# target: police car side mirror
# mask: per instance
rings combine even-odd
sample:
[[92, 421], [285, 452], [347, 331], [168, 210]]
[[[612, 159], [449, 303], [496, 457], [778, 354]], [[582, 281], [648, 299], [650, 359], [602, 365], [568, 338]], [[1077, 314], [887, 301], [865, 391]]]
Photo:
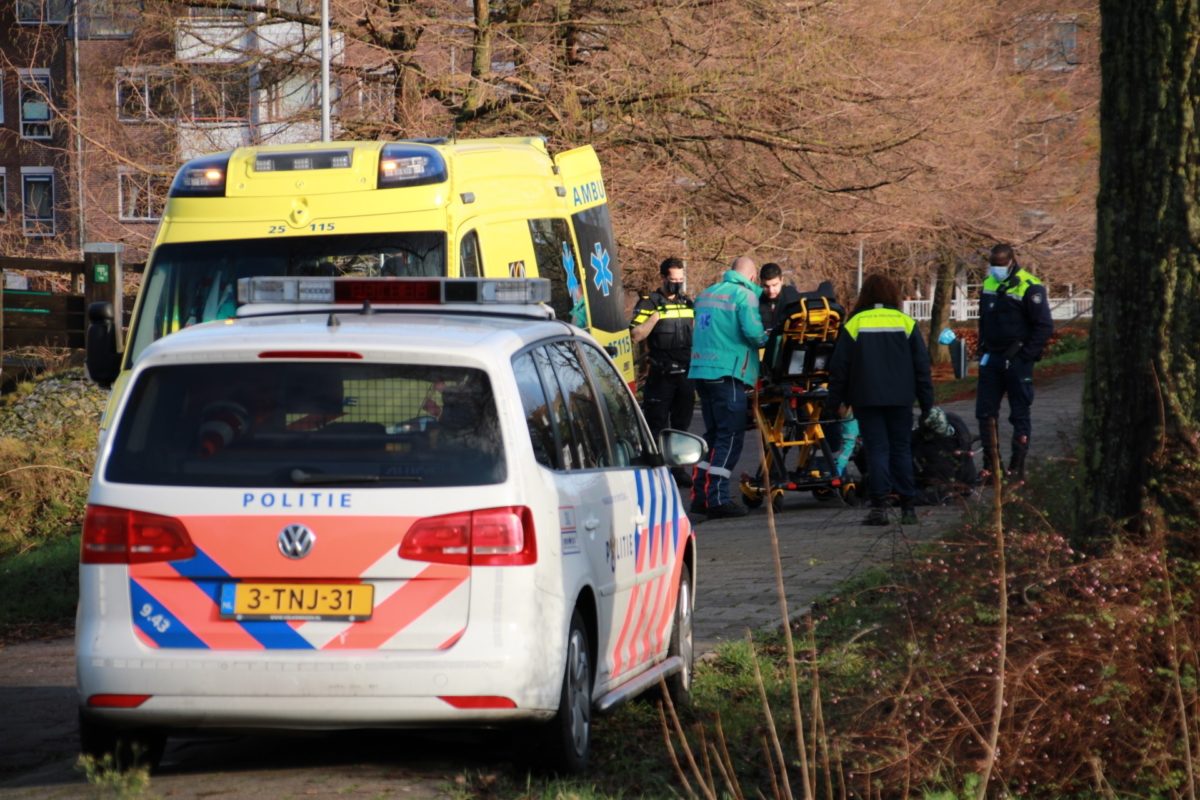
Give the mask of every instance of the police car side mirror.
[[114, 318], [114, 309], [112, 303], [100, 300], [89, 305], [87, 314], [89, 323], [86, 333], [86, 357], [85, 362], [87, 373], [91, 380], [103, 388], [109, 388], [120, 372], [120, 355], [117, 350], [117, 330]]
[[707, 445], [704, 439], [694, 434], [672, 429], [664, 429], [659, 435], [659, 444], [667, 465], [671, 467], [682, 467], [691, 466], [700, 461], [707, 449]]

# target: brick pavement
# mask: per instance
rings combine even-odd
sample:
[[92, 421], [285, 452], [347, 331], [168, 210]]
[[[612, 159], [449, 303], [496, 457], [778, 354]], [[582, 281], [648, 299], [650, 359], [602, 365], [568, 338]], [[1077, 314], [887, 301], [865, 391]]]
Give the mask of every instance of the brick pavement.
[[[961, 507], [923, 507], [918, 510], [922, 525], [880, 528], [859, 525], [863, 510], [845, 507], [836, 501], [817, 501], [807, 493], [789, 492], [784, 495], [784, 509], [776, 521], [789, 614], [793, 617], [807, 610], [813, 601], [859, 571], [903, 555], [915, 544], [946, 531], [961, 519]], [[697, 654], [711, 652], [719, 643], [744, 637], [746, 630], [777, 624], [781, 617], [765, 507], [741, 519], [703, 521], [697, 526], [698, 558], [695, 631]], [[1083, 384], [1082, 372], [1046, 381], [1035, 378], [1031, 459], [1059, 457], [1076, 437]], [[745, 451], [734, 474], [754, 473], [762, 450], [756, 436], [748, 435]], [[963, 416], [974, 427], [974, 397], [943, 406]], [[1002, 453], [1007, 457], [1011, 425], [1001, 419]], [[692, 429], [699, 432], [699, 413]]]

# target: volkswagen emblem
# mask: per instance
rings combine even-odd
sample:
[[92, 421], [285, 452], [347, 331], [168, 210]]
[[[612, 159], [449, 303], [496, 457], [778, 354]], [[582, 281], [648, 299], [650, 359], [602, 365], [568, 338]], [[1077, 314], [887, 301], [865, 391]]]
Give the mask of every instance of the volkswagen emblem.
[[299, 559], [305, 557], [310, 551], [317, 537], [315, 533], [302, 524], [290, 524], [281, 531], [278, 537], [278, 550], [285, 556], [291, 559]]

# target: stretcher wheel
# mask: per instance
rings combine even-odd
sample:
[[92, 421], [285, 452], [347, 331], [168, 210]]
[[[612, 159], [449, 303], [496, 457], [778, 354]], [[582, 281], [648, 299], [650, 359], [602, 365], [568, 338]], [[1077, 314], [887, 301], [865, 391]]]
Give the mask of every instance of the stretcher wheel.
[[857, 506], [861, 505], [863, 500], [862, 493], [856, 483], [852, 482], [845, 482], [838, 488], [843, 502], [850, 506]]
[[760, 486], [757, 478], [752, 478], [747, 474], [743, 474], [739, 484], [744, 503], [748, 509], [757, 509], [762, 505], [763, 501], [764, 491]]

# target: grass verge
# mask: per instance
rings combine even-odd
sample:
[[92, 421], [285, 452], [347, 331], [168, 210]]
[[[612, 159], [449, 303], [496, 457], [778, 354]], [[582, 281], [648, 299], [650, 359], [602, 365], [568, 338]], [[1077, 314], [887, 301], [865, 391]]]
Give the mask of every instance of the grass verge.
[[0, 643], [69, 635], [72, 630], [78, 591], [79, 532], [51, 539], [41, 545], [0, 561], [0, 585], [5, 588], [0, 594]]

